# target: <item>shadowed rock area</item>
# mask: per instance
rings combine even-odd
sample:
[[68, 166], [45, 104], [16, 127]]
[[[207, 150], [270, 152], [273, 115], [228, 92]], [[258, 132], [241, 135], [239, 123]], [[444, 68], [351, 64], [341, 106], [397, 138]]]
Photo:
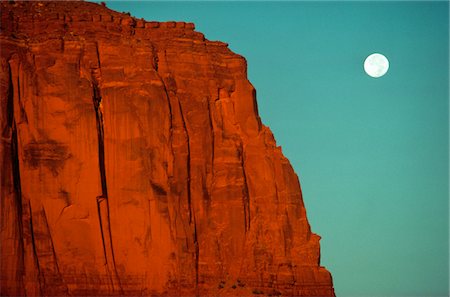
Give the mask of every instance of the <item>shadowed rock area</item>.
[[298, 178], [277, 145], [269, 128], [263, 125], [258, 115], [255, 90], [247, 78], [245, 59], [229, 50], [226, 43], [209, 41], [188, 22], [149, 22], [118, 13], [100, 5], [86, 2], [25, 2], [1, 1], [1, 152], [1, 296], [71, 296], [120, 295], [149, 296], [334, 296], [331, 274], [320, 264], [319, 236], [311, 232], [307, 219]]

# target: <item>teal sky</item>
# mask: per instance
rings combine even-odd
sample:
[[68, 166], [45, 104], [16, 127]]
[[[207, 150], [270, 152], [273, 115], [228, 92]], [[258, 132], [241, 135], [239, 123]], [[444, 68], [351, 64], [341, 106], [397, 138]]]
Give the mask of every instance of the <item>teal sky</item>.
[[[448, 2], [365, 2], [107, 2], [107, 6], [118, 11], [128, 11], [135, 17], [162, 21], [173, 20], [194, 22], [197, 29], [209, 39], [227, 42], [233, 51], [247, 57], [249, 78], [257, 90], [259, 110], [263, 122], [271, 128], [279, 144], [299, 175], [309, 220], [314, 231], [322, 236], [322, 264], [332, 272], [337, 296], [448, 296], [449, 272], [448, 184], [449, 148], [448, 101], [449, 67]], [[390, 69], [386, 75], [375, 80], [363, 72], [363, 60], [373, 52], [383, 53], [390, 60]]]

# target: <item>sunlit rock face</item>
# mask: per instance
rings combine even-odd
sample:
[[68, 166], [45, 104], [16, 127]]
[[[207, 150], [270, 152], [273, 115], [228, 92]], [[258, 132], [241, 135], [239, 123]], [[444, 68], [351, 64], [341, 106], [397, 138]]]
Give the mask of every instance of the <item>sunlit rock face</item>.
[[262, 124], [258, 115], [254, 88], [247, 79], [245, 59], [229, 50], [226, 43], [209, 41], [189, 23], [171, 22], [161, 23], [138, 20], [93, 3], [77, 2], [2, 2], [1, 7], [1, 199], [1, 296], [128, 295], [182, 296], [246, 296], [250, 295], [335, 296], [330, 273], [320, 265], [319, 236], [310, 232], [297, 176], [277, 145], [270, 130]]

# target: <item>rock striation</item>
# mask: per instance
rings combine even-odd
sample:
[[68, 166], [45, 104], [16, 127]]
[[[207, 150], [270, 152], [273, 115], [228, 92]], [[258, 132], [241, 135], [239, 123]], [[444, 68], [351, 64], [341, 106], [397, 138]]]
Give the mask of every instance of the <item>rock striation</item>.
[[253, 295], [334, 296], [331, 275], [320, 263], [319, 236], [311, 232], [307, 219], [298, 178], [277, 145], [269, 128], [263, 125], [258, 115], [255, 90], [247, 78], [245, 59], [229, 50], [225, 43], [206, 40], [203, 34], [196, 32], [193, 24], [180, 22], [148, 22], [115, 12], [101, 5], [85, 2], [27, 2], [1, 1], [1, 111], [0, 116], [1, 130], [1, 296], [56, 296], [135, 295], [170, 296], [249, 296]]

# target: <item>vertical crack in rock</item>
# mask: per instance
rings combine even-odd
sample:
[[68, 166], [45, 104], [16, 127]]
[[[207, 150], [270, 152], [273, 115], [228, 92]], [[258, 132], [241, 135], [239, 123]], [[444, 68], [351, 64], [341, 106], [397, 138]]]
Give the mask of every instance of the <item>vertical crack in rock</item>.
[[159, 70], [159, 62], [158, 53], [156, 47], [152, 44], [151, 43], [151, 48], [153, 60], [153, 67], [159, 77], [158, 68]]
[[55, 265], [55, 268], [58, 275], [58, 277], [62, 282], [63, 280], [60, 272], [59, 265], [54, 245], [53, 239], [51, 235], [50, 226], [49, 227], [47, 216], [44, 208], [42, 208], [42, 213], [44, 220], [46, 229], [47, 229], [49, 236], [50, 245], [52, 252], [53, 257]]
[[186, 161], [187, 171], [187, 193], [189, 217], [189, 224], [192, 224], [193, 220], [191, 195], [191, 160], [190, 143], [190, 139], [188, 131], [186, 124], [185, 118], [181, 102], [180, 101], [178, 97], [177, 99], [180, 111], [182, 123], [184, 128], [186, 137], [187, 145], [187, 157]]
[[[13, 127], [14, 117], [14, 91], [12, 74], [11, 69], [11, 67], [8, 63], [8, 80], [7, 101], [7, 107], [6, 105], [7, 111], [7, 115], [6, 113], [7, 119], [7, 128], [11, 129], [15, 128]], [[5, 132], [3, 136], [6, 136]]]
[[103, 117], [101, 109], [101, 100], [100, 93], [97, 80], [95, 77], [95, 69], [92, 72], [93, 83], [92, 81], [93, 89], [93, 101], [96, 118], [96, 122], [98, 138], [98, 147], [99, 167], [101, 187], [102, 194], [97, 197], [98, 217], [99, 215], [101, 233], [105, 258], [106, 263], [108, 264], [108, 260], [107, 256], [105, 240], [104, 235], [104, 229], [102, 223], [100, 208], [100, 204], [107, 196], [106, 178], [104, 158], [104, 140], [103, 121]]
[[244, 218], [245, 233], [247, 233], [250, 229], [250, 195], [248, 185], [246, 172], [245, 167], [245, 163], [244, 158], [245, 160], [243, 144], [241, 142], [241, 146], [239, 148], [239, 152], [244, 181], [243, 196]]
[[192, 204], [193, 204], [192, 200], [191, 185], [191, 159], [190, 140], [189, 133], [187, 127], [185, 118], [181, 102], [178, 97], [177, 99], [179, 106], [181, 117], [182, 123], [186, 134], [187, 146], [187, 161], [186, 159], [187, 165], [187, 193], [189, 217], [189, 225], [193, 224], [194, 232], [194, 237], [193, 235], [195, 252], [194, 255], [195, 265], [196, 285], [197, 290], [198, 288], [198, 280], [199, 268], [198, 264], [199, 260], [199, 246], [197, 236], [197, 228], [196, 224], [195, 215]]
[[97, 197], [97, 209], [99, 220], [101, 234], [103, 250], [105, 259], [106, 266], [108, 263], [108, 261], [106, 249], [105, 239], [103, 229], [104, 231], [101, 218], [100, 205], [100, 197]]
[[[213, 177], [214, 173], [214, 165], [215, 147], [215, 136], [213, 122], [211, 110], [211, 103], [209, 99], [210, 98], [207, 98], [207, 102], [208, 112], [209, 122], [211, 133], [211, 174]], [[209, 195], [211, 195], [213, 179], [211, 177], [211, 183], [209, 193], [210, 191]]]
[[[181, 120], [186, 137], [187, 149], [186, 169], [187, 171], [187, 197], [189, 220], [189, 225], [193, 227], [194, 260], [195, 272], [195, 279], [197, 295], [198, 295], [199, 271], [199, 245], [197, 235], [197, 229], [194, 210], [193, 209], [192, 195], [191, 182], [191, 142], [186, 122], [186, 120], [182, 105], [180, 100], [176, 94], [176, 83], [174, 79], [169, 73], [169, 80], [170, 78], [169, 90], [173, 89], [172, 90], [175, 94], [175, 98], [178, 103], [178, 107], [180, 112]], [[169, 102], [169, 106], [171, 105], [170, 100], [170, 96], [166, 88], [166, 83], [163, 81], [165, 91]], [[171, 125], [172, 125], [172, 108], [170, 107]], [[167, 56], [165, 51], [164, 56], [166, 63], [167, 61]]]
[[18, 255], [19, 255], [17, 273], [17, 277], [20, 281], [19, 286], [23, 286], [24, 257], [24, 244], [23, 242], [24, 238], [23, 225], [22, 196], [20, 174], [18, 140], [17, 129], [14, 117], [14, 89], [12, 79], [11, 67], [8, 65], [9, 76], [7, 110], [7, 126], [12, 130], [11, 137], [11, 157], [12, 171], [14, 195], [14, 203], [17, 211], [16, 215], [19, 234], [18, 247], [19, 248]]
[[93, 101], [96, 118], [98, 141], [98, 155], [100, 176], [101, 188], [102, 193], [97, 198], [97, 209], [99, 218], [100, 230], [102, 239], [106, 268], [111, 284], [113, 291], [118, 291], [123, 295], [123, 291], [118, 273], [116, 268], [110, 220], [110, 212], [108, 198], [105, 163], [104, 134], [103, 110], [101, 93], [99, 85], [100, 77], [100, 59], [98, 45], [96, 45], [96, 52], [98, 64], [98, 68], [91, 69], [92, 84], [93, 92]]
[[30, 232], [31, 240], [32, 247], [33, 257], [34, 258], [38, 273], [37, 278], [38, 276], [38, 281], [39, 285], [40, 295], [43, 295], [42, 283], [44, 283], [44, 288], [45, 286], [45, 281], [41, 272], [41, 269], [37, 253], [35, 237], [33, 226], [33, 221], [32, 216], [33, 218], [32, 212], [31, 201], [28, 201], [29, 223]]
[[287, 256], [289, 251], [289, 257], [290, 255], [290, 251], [292, 247], [292, 234], [293, 232], [289, 217], [289, 215], [287, 209], [285, 209], [285, 219], [284, 219], [282, 231], [283, 231], [284, 247], [284, 255]]
[[[19, 242], [21, 255], [19, 268], [22, 276], [22, 282], [25, 288], [31, 283], [37, 282], [40, 296], [43, 294], [43, 286], [45, 283], [42, 275], [36, 248], [35, 234], [33, 226], [31, 202], [23, 197], [20, 169], [19, 137], [15, 114], [15, 97], [17, 100], [17, 107], [21, 109], [21, 83], [19, 74], [17, 72], [16, 85], [14, 87], [11, 65], [9, 63], [9, 78], [10, 82], [8, 88], [9, 88], [8, 101], [7, 105], [11, 114], [7, 117], [12, 126], [11, 145], [12, 168], [13, 178], [13, 184], [15, 195], [15, 201], [17, 209], [17, 218], [20, 236], [22, 236]], [[32, 262], [37, 271], [37, 273], [31, 269], [27, 271], [26, 259], [28, 252], [31, 252]], [[31, 243], [31, 250], [28, 249]]]
[[171, 105], [169, 93], [167, 89], [166, 85], [163, 80], [158, 71], [158, 64], [159, 58], [158, 60], [156, 49], [153, 53], [153, 55], [157, 57], [154, 58], [155, 63], [154, 68], [157, 76], [161, 82], [163, 86], [164, 93], [167, 101], [167, 105], [169, 110], [169, 141], [172, 155], [174, 154], [172, 149], [173, 133], [173, 116], [172, 105]]
[[[172, 107], [169, 94], [163, 79], [158, 71], [159, 68], [158, 65], [159, 62], [158, 53], [155, 47], [152, 44], [152, 50], [154, 65], [155, 72], [161, 83], [162, 83], [165, 96], [166, 99], [169, 112], [169, 136], [168, 143], [169, 141], [168, 147], [170, 148], [171, 158], [173, 159], [174, 154], [172, 145], [173, 139], [173, 114]], [[173, 240], [176, 240], [176, 236], [175, 232], [173, 232], [172, 224], [170, 223], [169, 222], [170, 235]], [[173, 176], [170, 176], [167, 166], [166, 167], [166, 171], [169, 183]], [[171, 215], [169, 210], [167, 213], [168, 217], [168, 221], [171, 222]]]
[[197, 230], [195, 214], [194, 212], [194, 219], [193, 217], [194, 223], [194, 239], [195, 257], [195, 271], [196, 289], [196, 295], [199, 296], [198, 286], [199, 282], [199, 246], [197, 234]]
[[93, 72], [93, 100], [96, 117], [97, 128], [98, 138], [98, 146], [99, 164], [101, 187], [102, 193], [101, 197], [108, 198], [106, 179], [105, 161], [104, 150], [104, 134], [102, 102], [100, 101], [102, 100], [99, 89], [97, 80], [95, 77], [96, 73], [95, 69]]

